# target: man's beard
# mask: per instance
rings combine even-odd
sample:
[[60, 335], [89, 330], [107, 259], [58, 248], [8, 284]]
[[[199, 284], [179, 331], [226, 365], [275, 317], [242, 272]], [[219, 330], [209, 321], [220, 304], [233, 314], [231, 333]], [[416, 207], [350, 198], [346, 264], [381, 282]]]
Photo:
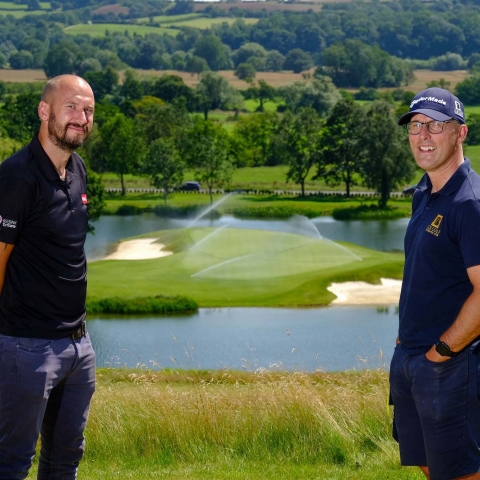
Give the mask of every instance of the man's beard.
[[[48, 135], [50, 140], [59, 148], [66, 151], [72, 151], [81, 146], [88, 137], [90, 132], [87, 125], [82, 125], [75, 123], [68, 123], [64, 126], [57, 123], [55, 114], [51, 111], [48, 122]], [[69, 126], [79, 127], [83, 129], [84, 133], [84, 136], [68, 136], [68, 130]]]

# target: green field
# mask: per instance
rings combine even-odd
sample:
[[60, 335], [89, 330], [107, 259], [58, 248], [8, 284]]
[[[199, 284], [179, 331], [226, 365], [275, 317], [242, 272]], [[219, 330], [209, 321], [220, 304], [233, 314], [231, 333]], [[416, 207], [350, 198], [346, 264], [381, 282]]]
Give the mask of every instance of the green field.
[[[238, 20], [235, 18], [227, 17], [209, 18], [199, 14], [187, 14], [169, 17], [170, 16], [160, 16], [156, 18], [155, 22], [160, 24], [160, 27], [152, 26], [141, 24], [81, 24], [65, 28], [65, 32], [71, 35], [80, 35], [87, 34], [94, 37], [104, 37], [106, 31], [123, 33], [127, 30], [130, 34], [145, 35], [151, 33], [155, 33], [161, 35], [165, 33], [173, 36], [177, 35], [180, 27], [188, 27], [202, 29], [207, 29], [214, 25], [221, 24], [225, 22], [231, 24]], [[245, 19], [246, 23], [252, 24], [257, 22], [259, 19]], [[143, 24], [149, 22], [139, 22]], [[144, 21], [149, 19], [140, 19]]]
[[185, 295], [193, 299], [202, 307], [249, 306], [308, 306], [329, 304], [335, 296], [325, 289], [332, 281], [359, 280], [378, 282], [381, 277], [402, 278], [403, 254], [378, 252], [351, 244], [336, 243], [320, 238], [313, 226], [305, 219], [296, 218], [290, 221], [292, 231], [300, 234], [227, 228], [216, 229], [198, 228], [154, 232], [141, 236], [145, 238], [156, 238], [165, 246], [164, 250], [176, 252], [172, 255], [156, 259], [142, 260], [107, 260], [89, 263], [89, 298], [152, 296], [160, 294], [167, 295]]
[[470, 114], [480, 114], [480, 106], [465, 106], [465, 111], [467, 123], [468, 123], [468, 118]]
[[136, 19], [136, 23], [141, 24], [148, 24], [152, 19], [154, 23], [174, 23], [178, 21], [182, 21], [191, 20], [204, 17], [204, 15], [200, 13], [187, 13], [189, 14], [169, 15], [162, 15], [151, 17], [144, 17]]
[[[223, 17], [211, 18], [199, 13], [188, 13], [190, 14], [176, 15], [171, 16], [167, 15], [156, 16], [152, 18], [147, 17], [136, 19], [136, 23], [141, 24], [158, 23], [162, 26], [188, 26], [194, 28], [204, 29], [217, 24], [225, 22], [231, 24], [240, 19], [231, 17]], [[242, 21], [247, 24], [254, 24], [258, 22], [258, 19], [254, 18], [241, 18]], [[153, 19], [153, 23], [149, 21]]]
[[111, 33], [119, 32], [120, 33], [129, 32], [129, 34], [145, 35], [150, 33], [154, 33], [159, 35], [166, 34], [174, 36], [178, 34], [178, 30], [160, 27], [153, 27], [141, 25], [121, 24], [81, 24], [69, 27], [64, 30], [66, 34], [75, 35], [89, 35], [93, 37], [104, 37], [107, 30]]
[[[281, 99], [277, 101], [268, 101], [263, 103], [264, 111], [274, 112], [276, 111], [279, 104], [284, 103]], [[249, 111], [251, 112], [255, 112], [258, 107], [259, 107], [260, 103], [258, 100], [253, 99], [249, 99], [244, 101], [245, 108]]]
[[40, 2], [41, 10], [37, 10], [29, 11], [27, 4], [17, 4], [12, 2], [8, 2], [0, 1], [0, 15], [11, 15], [17, 18], [21, 18], [27, 15], [37, 15], [42, 14], [47, 12], [51, 10], [50, 2]]

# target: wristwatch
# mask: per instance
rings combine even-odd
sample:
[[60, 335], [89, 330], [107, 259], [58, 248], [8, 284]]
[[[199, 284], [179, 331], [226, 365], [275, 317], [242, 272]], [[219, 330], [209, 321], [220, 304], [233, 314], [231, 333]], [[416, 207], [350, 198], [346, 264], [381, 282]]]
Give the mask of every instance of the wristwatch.
[[450, 347], [444, 342], [443, 341], [439, 341], [435, 343], [435, 348], [437, 352], [438, 353], [442, 356], [447, 357], [454, 357], [456, 354], [456, 352], [451, 351]]

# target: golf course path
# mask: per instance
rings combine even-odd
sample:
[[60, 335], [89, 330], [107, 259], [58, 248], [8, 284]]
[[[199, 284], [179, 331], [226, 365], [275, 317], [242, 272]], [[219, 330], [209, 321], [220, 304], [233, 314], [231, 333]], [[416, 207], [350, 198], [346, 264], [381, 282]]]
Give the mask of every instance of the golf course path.
[[388, 279], [382, 278], [380, 285], [375, 285], [364, 282], [354, 282], [332, 283], [327, 289], [338, 297], [330, 304], [337, 305], [356, 305], [360, 304], [367, 305], [375, 305], [398, 304], [400, 295], [401, 284], [401, 280]]

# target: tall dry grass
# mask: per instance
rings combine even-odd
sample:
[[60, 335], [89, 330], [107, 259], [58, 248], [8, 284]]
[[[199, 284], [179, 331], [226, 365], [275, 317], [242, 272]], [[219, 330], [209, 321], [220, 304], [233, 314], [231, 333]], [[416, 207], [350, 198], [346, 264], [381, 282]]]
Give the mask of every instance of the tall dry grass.
[[149, 464], [166, 465], [179, 462], [209, 462], [235, 460], [343, 465], [360, 465], [368, 456], [393, 457], [396, 449], [390, 435], [390, 415], [386, 407], [388, 385], [386, 373], [382, 371], [334, 374], [276, 373], [261, 371], [253, 373], [231, 372], [151, 372], [112, 370], [99, 371], [97, 391], [94, 398], [87, 433], [88, 446], [86, 460], [105, 463], [109, 459], [142, 459]]

